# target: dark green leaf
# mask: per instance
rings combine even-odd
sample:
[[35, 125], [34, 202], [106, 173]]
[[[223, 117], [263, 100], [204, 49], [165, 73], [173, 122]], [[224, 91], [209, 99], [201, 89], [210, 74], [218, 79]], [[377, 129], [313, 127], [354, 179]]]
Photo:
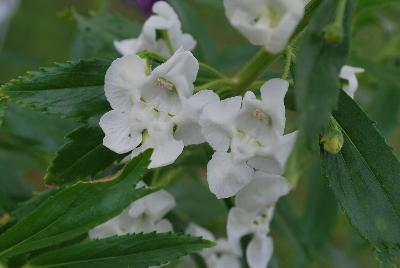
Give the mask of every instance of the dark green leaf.
[[2, 126], [6, 110], [8, 106], [7, 103], [6, 99], [4, 99], [0, 98], [0, 127]]
[[140, 32], [140, 26], [136, 23], [116, 13], [103, 13], [94, 15], [88, 18], [82, 16], [76, 12], [73, 12], [74, 16], [76, 20], [78, 28], [78, 32], [73, 50], [73, 56], [76, 58], [105, 57], [117, 58], [119, 55], [114, 46], [113, 41], [134, 38], [136, 38]]
[[341, 127], [344, 135], [344, 145], [339, 155], [331, 155], [322, 151], [325, 173], [338, 200], [348, 216], [352, 225], [377, 249], [383, 252], [399, 249], [400, 243], [400, 186], [399, 182], [400, 172], [400, 163], [372, 122], [351, 98], [341, 92], [338, 109], [334, 112], [334, 116]]
[[4, 232], [5, 230], [13, 225], [21, 219], [29, 214], [33, 211], [41, 204], [46, 201], [49, 197], [57, 193], [60, 189], [59, 188], [55, 188], [37, 194], [35, 195], [29, 200], [21, 204], [19, 208], [11, 212], [9, 221], [4, 225], [0, 227], [0, 233]]
[[151, 192], [151, 189], [135, 189], [135, 185], [143, 176], [146, 171], [152, 151], [146, 151], [146, 152], [132, 160], [116, 178], [93, 182], [80, 182], [66, 188], [50, 198], [28, 216], [6, 231], [0, 238], [0, 258], [7, 258], [35, 250], [48, 247], [66, 241], [70, 240], [84, 233], [98, 225], [117, 215], [131, 203], [137, 199]]
[[145, 234], [127, 235], [119, 237], [113, 237], [105, 239], [92, 241], [53, 251], [35, 258], [30, 262], [29, 267], [72, 267], [76, 268], [81, 267], [96, 267], [100, 268], [104, 267], [129, 267], [142, 268], [161, 265], [180, 257], [213, 245], [212, 242], [199, 238], [169, 233], [165, 234], [160, 234], [152, 233], [150, 234]]
[[49, 183], [61, 184], [79, 179], [85, 179], [88, 175], [92, 178], [101, 171], [105, 169], [117, 160], [120, 160], [124, 155], [114, 153], [103, 145], [103, 139], [104, 135], [102, 129], [97, 125], [87, 125], [77, 129], [68, 135], [67, 137], [70, 141], [61, 148], [57, 153], [55, 158], [49, 168], [45, 177], [45, 180]]
[[351, 18], [354, 2], [353, 0], [348, 0], [344, 17], [344, 39], [342, 43], [338, 45], [330, 44], [324, 40], [324, 28], [335, 20], [336, 7], [338, 1], [332, 0], [328, 0], [322, 2], [311, 19], [298, 55], [295, 74], [295, 87], [297, 107], [301, 114], [300, 116], [301, 126], [309, 140], [318, 136], [320, 130], [328, 123], [331, 112], [337, 103], [338, 90], [340, 86], [338, 74], [341, 68], [345, 63], [349, 49], [351, 32]]
[[110, 109], [105, 97], [103, 87], [105, 73], [111, 63], [109, 60], [91, 59], [61, 64], [48, 68], [43, 68], [39, 71], [29, 73], [4, 85], [0, 89], [0, 95], [8, 96], [11, 100], [19, 104], [51, 114], [61, 115], [63, 117], [71, 117], [84, 120], [95, 115], [101, 114]]

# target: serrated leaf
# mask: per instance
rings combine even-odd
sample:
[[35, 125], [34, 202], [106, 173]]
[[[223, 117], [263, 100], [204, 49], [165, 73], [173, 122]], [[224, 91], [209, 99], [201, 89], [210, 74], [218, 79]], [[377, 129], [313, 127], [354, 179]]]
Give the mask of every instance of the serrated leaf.
[[351, 22], [354, 0], [348, 0], [344, 17], [344, 38], [342, 43], [338, 45], [330, 44], [324, 40], [324, 28], [335, 20], [337, 1], [333, 0], [322, 1], [311, 19], [298, 54], [295, 75], [295, 88], [297, 107], [300, 113], [301, 128], [304, 130], [306, 137], [310, 140], [317, 137], [320, 131], [329, 121], [329, 117], [332, 111], [337, 106], [337, 99], [340, 86], [339, 79], [339, 72], [341, 68], [345, 63], [349, 51], [351, 32]]
[[58, 64], [49, 68], [43, 68], [35, 72], [30, 72], [0, 87], [0, 96], [7, 96], [13, 101], [21, 105], [51, 114], [61, 115], [63, 117], [70, 117], [85, 120], [89, 118], [103, 113], [110, 109], [105, 97], [103, 88], [105, 73], [111, 63], [111, 60], [94, 59]]
[[192, 237], [185, 235], [174, 234], [170, 233], [162, 234], [150, 233], [152, 234], [144, 234], [128, 235], [87, 242], [82, 244], [56, 250], [39, 256], [33, 259], [28, 266], [31, 267], [72, 267], [76, 268], [81, 267], [97, 267], [101, 268], [112, 267], [129, 267], [142, 268], [161, 265], [180, 257], [213, 245], [212, 242], [196, 237]]
[[350, 97], [341, 92], [338, 109], [333, 114], [341, 128], [344, 136], [344, 146], [339, 154], [335, 155], [322, 152], [322, 156], [325, 173], [337, 199], [348, 216], [352, 225], [379, 251], [386, 252], [399, 249], [400, 243], [400, 186], [399, 182], [400, 174], [400, 163], [376, 128], [374, 124]]
[[139, 35], [141, 28], [139, 24], [120, 15], [115, 13], [103, 13], [94, 15], [90, 17], [85, 17], [74, 11], [73, 14], [77, 23], [78, 32], [72, 53], [75, 58], [102, 57], [110, 57], [115, 58], [119, 56], [119, 55], [113, 44], [114, 40], [119, 40], [135, 38]]
[[135, 190], [135, 186], [146, 172], [150, 157], [152, 151], [147, 151], [131, 161], [117, 177], [93, 182], [79, 182], [66, 188], [50, 198], [44, 203], [25, 218], [9, 229], [0, 237], [0, 259], [4, 259], [24, 253], [58, 244], [62, 242], [70, 240], [84, 233], [98, 225], [117, 215], [131, 203], [137, 199], [152, 192], [154, 190], [141, 188]]
[[54, 159], [48, 169], [45, 179], [48, 183], [54, 183], [59, 185], [67, 182], [71, 182], [77, 179], [83, 179], [89, 176], [93, 178], [94, 176], [108, 167], [117, 160], [121, 160], [124, 156], [113, 152], [103, 145], [103, 140], [104, 134], [100, 127], [97, 125], [86, 125], [75, 130], [67, 136], [70, 141], [61, 148], [57, 153]]

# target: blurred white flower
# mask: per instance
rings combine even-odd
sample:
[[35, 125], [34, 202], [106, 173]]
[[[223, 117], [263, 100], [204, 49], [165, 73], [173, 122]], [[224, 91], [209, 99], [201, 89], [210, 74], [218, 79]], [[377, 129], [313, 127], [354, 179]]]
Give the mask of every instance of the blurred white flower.
[[273, 53], [279, 53], [284, 49], [292, 34], [303, 16], [305, 3], [304, 0], [249, 0], [245, 1], [241, 0], [224, 0], [224, 4], [227, 17], [233, 26], [239, 30], [252, 44], [264, 46], [267, 51]]
[[272, 239], [268, 235], [270, 228], [270, 224], [274, 211], [275, 204], [281, 196], [286, 195], [290, 190], [290, 186], [286, 180], [281, 176], [268, 174], [261, 172], [256, 172], [254, 180], [239, 192], [235, 199], [235, 207], [231, 208], [228, 215], [227, 231], [229, 244], [231, 245], [237, 254], [241, 254], [240, 238], [246, 235], [252, 234], [253, 236], [246, 250], [246, 256], [250, 268], [266, 268], [273, 252], [273, 246]]
[[173, 163], [183, 150], [184, 145], [203, 143], [205, 139], [201, 133], [198, 121], [202, 108], [207, 104], [218, 100], [217, 95], [211, 91], [202, 91], [193, 95], [194, 83], [199, 67], [198, 60], [189, 52], [179, 49], [169, 60], [159, 66], [149, 73], [146, 73], [146, 66], [144, 61], [136, 55], [125, 56], [114, 61], [107, 72], [105, 80], [105, 94], [113, 110], [103, 115], [100, 121], [100, 125], [105, 134], [103, 145], [115, 152], [121, 154], [132, 152], [130, 157], [134, 157], [150, 147], [154, 149], [149, 168], [161, 167]]
[[[191, 35], [182, 33], [181, 23], [177, 15], [171, 6], [166, 1], [159, 1], [153, 5], [153, 11], [154, 15], [150, 16], [148, 20], [144, 24], [142, 31], [138, 38], [130, 39], [119, 41], [114, 41], [114, 44], [119, 53], [123, 55], [135, 54], [138, 52], [145, 50], [153, 50], [165, 56], [171, 56], [170, 50], [175, 51], [182, 46], [186, 50], [190, 51], [196, 46], [196, 42]], [[167, 32], [167, 37], [162, 35]]]
[[346, 65], [341, 68], [341, 70], [339, 76], [342, 79], [347, 80], [345, 85], [343, 85], [343, 90], [352, 98], [354, 98], [355, 92], [357, 91], [358, 87], [358, 80], [356, 74], [361, 73], [365, 71], [363, 68], [354, 67]]
[[19, 3], [19, 0], [0, 0], [0, 49], [1, 49], [8, 27], [9, 21], [16, 11], [18, 7]]
[[282, 174], [296, 137], [296, 132], [284, 136], [285, 120], [285, 114], [284, 97], [288, 88], [288, 82], [281, 79], [272, 79], [263, 85], [261, 89], [261, 100], [257, 99], [253, 92], [247, 92], [243, 98], [235, 97], [208, 104], [204, 109], [200, 119], [203, 133], [207, 141], [216, 151], [209, 163], [207, 169], [208, 182], [211, 190], [218, 198], [226, 198], [234, 195], [252, 180], [255, 169], [274, 174]]
[[201, 237], [207, 240], [216, 242], [215, 246], [211, 248], [202, 250], [199, 254], [201, 255], [206, 263], [208, 268], [240, 268], [241, 264], [239, 259], [239, 255], [236, 254], [226, 239], [215, 239], [214, 235], [208, 230], [202, 227], [192, 223], [190, 224], [186, 230], [186, 233], [195, 236]]
[[[121, 235], [137, 233], [147, 233], [155, 231], [159, 233], [173, 231], [172, 226], [170, 222], [163, 218], [169, 211], [175, 207], [175, 198], [165, 190], [160, 190], [160, 191], [152, 193], [134, 202], [119, 215], [100, 225], [89, 231], [89, 237], [92, 239], [101, 239], [116, 235], [120, 236]], [[138, 185], [145, 186], [144, 182]]]

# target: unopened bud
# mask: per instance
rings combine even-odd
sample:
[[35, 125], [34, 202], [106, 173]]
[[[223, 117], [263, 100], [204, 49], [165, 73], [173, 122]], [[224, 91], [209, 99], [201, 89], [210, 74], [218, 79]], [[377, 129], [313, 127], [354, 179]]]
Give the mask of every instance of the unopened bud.
[[342, 25], [333, 24], [329, 24], [331, 25], [327, 25], [324, 30], [324, 37], [325, 41], [331, 44], [336, 44], [334, 45], [340, 44], [343, 40], [344, 35], [343, 34], [343, 27], [340, 26]]
[[343, 146], [344, 140], [342, 132], [338, 129], [334, 128], [330, 128], [324, 135], [321, 139], [320, 142], [322, 144], [325, 151], [332, 154], [336, 154], [340, 152]]

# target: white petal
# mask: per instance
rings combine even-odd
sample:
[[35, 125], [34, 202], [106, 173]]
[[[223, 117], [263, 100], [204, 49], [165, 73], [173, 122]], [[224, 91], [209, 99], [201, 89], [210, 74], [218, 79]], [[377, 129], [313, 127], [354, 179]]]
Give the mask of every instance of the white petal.
[[130, 128], [129, 117], [126, 113], [118, 111], [113, 110], [108, 112], [101, 117], [99, 125], [103, 130], [105, 134], [103, 141], [104, 146], [117, 153], [121, 154], [129, 152], [141, 143], [142, 139], [142, 135], [136, 135], [132, 133]]
[[207, 177], [210, 190], [213, 193], [219, 198], [227, 198], [233, 196], [253, 179], [254, 170], [245, 163], [235, 163], [232, 158], [231, 154], [222, 152], [215, 152], [212, 158], [209, 162], [207, 166]]
[[273, 252], [273, 243], [271, 238], [264, 235], [257, 234], [253, 238], [249, 244], [246, 250], [246, 255], [248, 262], [250, 268], [266, 268], [272, 256]]
[[160, 221], [155, 225], [155, 231], [159, 233], [164, 233], [173, 231], [173, 227], [171, 223], [171, 222], [167, 221], [169, 220], [164, 219]]
[[244, 236], [253, 232], [252, 224], [253, 218], [254, 220], [255, 215], [237, 207], [232, 207], [228, 213], [227, 226], [227, 234], [229, 243], [233, 249], [236, 254], [241, 254], [241, 248], [240, 239]]
[[202, 132], [207, 141], [215, 150], [219, 151], [224, 152], [228, 151], [230, 143], [230, 138], [233, 131], [232, 129], [234, 120], [240, 111], [242, 98], [238, 96], [236, 97], [230, 98], [223, 100], [219, 102], [214, 102], [205, 106], [202, 114], [200, 117], [200, 124], [202, 127]]
[[114, 45], [116, 49], [121, 55], [125, 56], [130, 54], [134, 54], [138, 52], [138, 47], [139, 43], [138, 39], [125, 39], [127, 40], [114, 41]]
[[187, 99], [182, 99], [182, 109], [180, 113], [173, 117], [173, 119], [177, 127], [174, 135], [176, 139], [183, 141], [185, 145], [198, 144], [205, 142], [205, 138], [202, 133], [202, 129], [199, 123], [200, 116], [203, 109], [207, 104], [219, 101], [218, 95], [216, 95], [213, 91], [207, 90], [203, 90], [194, 95]]
[[118, 217], [115, 217], [89, 231], [89, 238], [92, 239], [102, 239], [116, 235], [122, 235], [122, 233], [119, 226], [119, 222]]
[[271, 116], [273, 125], [280, 135], [283, 135], [285, 127], [285, 120], [286, 122], [284, 99], [289, 86], [288, 82], [286, 80], [278, 79], [271, 79], [264, 84], [260, 89], [262, 100], [264, 104], [269, 116]]
[[284, 177], [280, 176], [267, 174], [262, 172], [255, 172], [253, 180], [236, 195], [235, 202], [236, 206], [248, 211], [252, 211], [256, 212], [263, 208], [273, 206], [278, 200], [281, 197], [289, 192], [291, 188], [290, 185]]
[[192, 223], [190, 223], [185, 232], [185, 233], [189, 234], [193, 236], [201, 237], [207, 240], [211, 241], [215, 241], [215, 238], [213, 234], [208, 230], [196, 224]]
[[340, 72], [339, 77], [348, 81], [348, 84], [343, 86], [343, 90], [351, 97], [354, 98], [355, 93], [358, 88], [358, 80], [356, 74], [364, 72], [364, 69], [345, 65], [346, 66], [343, 66]]
[[176, 204], [175, 199], [171, 194], [164, 190], [160, 190], [160, 191], [150, 194], [144, 197], [145, 206], [146, 208], [146, 212], [152, 219], [157, 220], [158, 220], [165, 216], [170, 210], [174, 208]]
[[169, 165], [173, 163], [179, 156], [182, 152], [184, 147], [184, 145], [182, 141], [177, 141], [173, 139], [169, 140], [154, 146], [154, 150], [152, 155], [151, 158], [151, 162], [149, 166], [149, 168], [155, 168]]
[[184, 50], [189, 51], [193, 50], [196, 46], [197, 42], [195, 40], [192, 35], [188, 34], [183, 34], [182, 37], [182, 46]]
[[214, 268], [240, 268], [241, 266], [241, 264], [238, 258], [239, 257], [237, 257], [233, 255], [224, 255], [218, 259]]
[[105, 80], [105, 94], [112, 108], [116, 110], [127, 111], [131, 108], [134, 102], [140, 98], [139, 94], [140, 94], [139, 88], [140, 88], [146, 76], [145, 73], [145, 65], [142, 59], [135, 55], [128, 55], [114, 60], [106, 73]]

